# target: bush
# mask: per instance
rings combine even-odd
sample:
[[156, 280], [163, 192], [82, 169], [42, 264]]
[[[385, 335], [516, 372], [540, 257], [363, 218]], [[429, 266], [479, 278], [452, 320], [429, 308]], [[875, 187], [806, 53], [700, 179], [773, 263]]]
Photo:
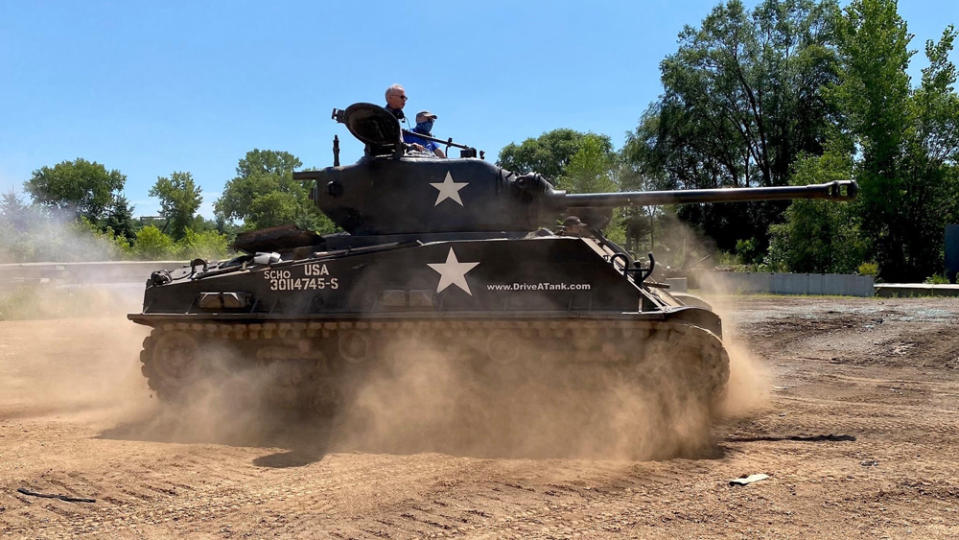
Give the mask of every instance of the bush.
[[177, 251], [180, 258], [187, 259], [201, 258], [209, 260], [217, 260], [226, 258], [230, 253], [227, 236], [214, 230], [209, 230], [198, 233], [186, 227], [184, 237], [177, 244]]
[[92, 236], [92, 246], [96, 246], [94, 252], [101, 255], [95, 258], [105, 258], [110, 260], [127, 259], [133, 255], [133, 248], [124, 236], [116, 234], [111, 227], [99, 228], [85, 218], [81, 217], [74, 227], [77, 233], [78, 238], [88, 235]]
[[744, 264], [754, 264], [759, 262], [763, 259], [764, 253], [759, 248], [759, 243], [756, 238], [751, 238], [747, 239], [737, 239], [735, 247], [735, 252]]
[[878, 275], [878, 264], [875, 262], [864, 262], [858, 266], [857, 271], [858, 275], [868, 276], [872, 276], [874, 277]]
[[951, 282], [944, 276], [939, 274], [935, 274], [924, 279], [924, 283], [929, 284], [948, 284]]

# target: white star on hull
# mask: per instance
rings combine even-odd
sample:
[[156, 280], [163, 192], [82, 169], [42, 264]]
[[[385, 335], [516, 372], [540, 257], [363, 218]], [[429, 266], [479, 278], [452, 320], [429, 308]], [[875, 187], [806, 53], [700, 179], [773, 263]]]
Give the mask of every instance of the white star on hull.
[[428, 263], [429, 267], [440, 274], [440, 279], [437, 288], [437, 293], [440, 293], [451, 285], [455, 285], [472, 297], [471, 291], [465, 278], [465, 274], [481, 263], [477, 262], [459, 262], [452, 248], [450, 249], [445, 263]]
[[459, 191], [469, 184], [466, 182], [454, 182], [450, 172], [447, 172], [444, 182], [430, 183], [430, 185], [439, 191], [434, 207], [438, 205], [445, 200], [450, 199], [462, 206], [464, 206], [459, 194]]

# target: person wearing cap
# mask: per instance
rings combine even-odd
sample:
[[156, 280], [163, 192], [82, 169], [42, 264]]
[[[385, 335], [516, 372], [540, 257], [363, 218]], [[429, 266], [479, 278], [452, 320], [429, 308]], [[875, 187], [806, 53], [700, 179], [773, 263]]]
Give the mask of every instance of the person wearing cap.
[[[431, 131], [435, 120], [439, 117], [426, 109], [417, 113], [415, 118], [416, 122], [416, 126], [412, 131], [419, 134], [432, 137]], [[417, 145], [425, 150], [433, 152], [438, 157], [445, 158], [446, 156], [444, 152], [437, 143], [411, 134], [404, 133], [403, 138], [406, 143], [414, 146], [414, 149]]]

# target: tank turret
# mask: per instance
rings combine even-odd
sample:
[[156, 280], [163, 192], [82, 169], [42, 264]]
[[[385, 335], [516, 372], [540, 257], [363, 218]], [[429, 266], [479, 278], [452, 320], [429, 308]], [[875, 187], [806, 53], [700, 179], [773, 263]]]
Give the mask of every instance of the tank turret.
[[[553, 224], [563, 214], [577, 215], [594, 228], [605, 224], [594, 222], [614, 207], [673, 204], [805, 199], [847, 200], [855, 196], [857, 187], [854, 181], [837, 181], [816, 185], [751, 188], [572, 194], [557, 189], [545, 178], [537, 174], [518, 175], [475, 158], [449, 160], [410, 151], [402, 141], [400, 123], [391, 113], [376, 105], [358, 102], [344, 110], [335, 110], [333, 116], [366, 145], [365, 156], [354, 165], [293, 173], [295, 179], [315, 181], [312, 199], [338, 226], [353, 235], [386, 235], [451, 232], [528, 231]], [[474, 149], [458, 145], [469, 155], [477, 155]], [[431, 139], [447, 145], [453, 142]]]

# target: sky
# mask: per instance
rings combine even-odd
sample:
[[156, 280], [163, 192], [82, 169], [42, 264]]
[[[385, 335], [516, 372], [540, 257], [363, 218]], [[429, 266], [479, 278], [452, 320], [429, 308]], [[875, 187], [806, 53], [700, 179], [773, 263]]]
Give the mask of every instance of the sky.
[[[340, 135], [342, 163], [353, 163], [362, 155], [362, 144], [329, 118], [331, 110], [362, 101], [383, 104], [385, 87], [400, 82], [409, 96], [406, 113], [427, 109], [439, 115], [432, 133], [480, 148], [492, 162], [501, 148], [561, 127], [609, 135], [617, 149], [661, 91], [658, 63], [677, 49], [677, 35], [685, 25], [698, 26], [719, 0], [548, 1], [419, 2], [221, 1], [40, 1], [0, 0], [0, 192], [19, 191], [36, 169], [81, 157], [120, 171], [127, 176], [125, 192], [137, 215], [156, 215], [160, 203], [147, 194], [158, 177], [188, 170], [203, 190], [202, 215], [212, 217], [212, 205], [234, 174], [238, 160], [253, 148], [288, 151], [300, 158], [306, 169], [332, 165], [331, 140]], [[947, 23], [959, 25], [959, 0], [908, 0], [898, 7], [915, 37], [910, 47], [917, 50], [910, 72], [917, 83], [925, 39], [937, 39]]]

